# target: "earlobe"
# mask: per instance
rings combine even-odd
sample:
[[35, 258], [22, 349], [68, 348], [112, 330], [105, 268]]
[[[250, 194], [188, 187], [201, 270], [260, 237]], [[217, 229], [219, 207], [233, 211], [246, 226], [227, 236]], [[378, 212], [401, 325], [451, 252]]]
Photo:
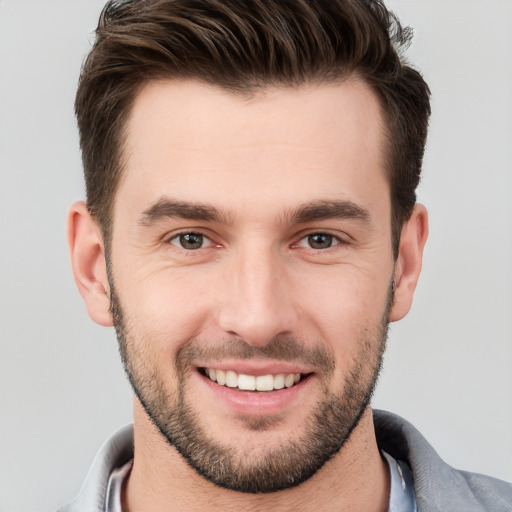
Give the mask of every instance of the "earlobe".
[[107, 274], [103, 238], [100, 229], [83, 202], [77, 202], [71, 206], [68, 216], [67, 234], [73, 272], [76, 284], [85, 303], [90, 317], [97, 323], [104, 326], [113, 326], [113, 321], [110, 312], [110, 292]]
[[428, 236], [428, 214], [426, 209], [422, 204], [417, 204], [414, 209], [410, 218], [405, 224], [402, 229], [399, 252], [395, 266], [394, 279], [394, 299], [390, 314], [390, 321], [396, 321], [401, 319], [406, 316], [411, 307], [414, 293], [419, 277], [421, 270], [424, 247]]

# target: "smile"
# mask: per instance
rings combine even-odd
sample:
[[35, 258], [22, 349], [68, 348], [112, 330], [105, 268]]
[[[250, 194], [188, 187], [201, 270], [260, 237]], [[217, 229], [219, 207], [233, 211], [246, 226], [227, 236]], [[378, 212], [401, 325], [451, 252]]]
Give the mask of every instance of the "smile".
[[270, 391], [293, 387], [296, 384], [307, 375], [295, 374], [286, 374], [282, 373], [276, 374], [270, 374], [257, 376], [238, 373], [232, 370], [225, 370], [209, 368], [203, 368], [201, 373], [208, 377], [211, 381], [215, 382], [220, 385], [245, 391]]

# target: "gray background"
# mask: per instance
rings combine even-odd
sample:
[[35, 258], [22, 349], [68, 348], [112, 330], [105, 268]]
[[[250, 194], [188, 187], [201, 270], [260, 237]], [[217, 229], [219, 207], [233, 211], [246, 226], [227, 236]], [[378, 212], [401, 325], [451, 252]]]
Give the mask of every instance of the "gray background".
[[[432, 88], [434, 113], [419, 199], [430, 209], [431, 233], [414, 308], [404, 321], [392, 326], [389, 349], [374, 405], [400, 413], [416, 425], [450, 464], [512, 481], [512, 4], [511, 0], [453, 0], [425, 1], [397, 0], [390, 3], [417, 34], [408, 56], [424, 73]], [[65, 239], [65, 221], [68, 204], [83, 196], [80, 160], [72, 105], [80, 64], [88, 48], [103, 0], [0, 0], [0, 512], [52, 511], [76, 494], [95, 452], [108, 435], [131, 418], [131, 394], [119, 364], [114, 333], [90, 322], [72, 279]]]

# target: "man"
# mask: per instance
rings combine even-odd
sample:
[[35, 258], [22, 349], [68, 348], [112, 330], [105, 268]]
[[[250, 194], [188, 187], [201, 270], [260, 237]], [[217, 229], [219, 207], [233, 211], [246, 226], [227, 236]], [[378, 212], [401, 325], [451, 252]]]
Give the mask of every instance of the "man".
[[121, 430], [101, 451], [78, 498], [63, 510], [151, 511], [220, 508], [227, 510], [509, 510], [512, 506], [512, 487], [504, 482], [456, 471], [442, 462], [416, 430], [398, 416], [371, 411], [370, 402], [381, 364], [389, 322], [405, 317], [419, 276], [428, 227], [426, 208], [415, 203], [429, 115], [429, 89], [419, 74], [401, 61], [397, 48], [406, 43], [408, 35], [380, 2], [345, 1], [158, 1], [109, 2], [103, 11], [94, 47], [84, 65], [76, 101], [87, 190], [87, 204], [75, 203], [69, 214], [69, 238], [74, 274], [92, 320], [103, 325], [115, 325], [124, 366], [134, 391], [134, 429]]

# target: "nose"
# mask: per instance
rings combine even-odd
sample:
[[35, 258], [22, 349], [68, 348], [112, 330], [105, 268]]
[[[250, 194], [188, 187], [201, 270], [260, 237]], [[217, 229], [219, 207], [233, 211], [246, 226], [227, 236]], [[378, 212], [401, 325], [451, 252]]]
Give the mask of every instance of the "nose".
[[295, 305], [292, 288], [285, 263], [281, 261], [280, 257], [271, 250], [265, 251], [248, 250], [233, 257], [229, 265], [225, 282], [224, 297], [218, 319], [220, 328], [230, 336], [235, 336], [254, 346], [263, 346], [277, 336], [290, 335], [296, 327], [298, 318], [298, 313]]

